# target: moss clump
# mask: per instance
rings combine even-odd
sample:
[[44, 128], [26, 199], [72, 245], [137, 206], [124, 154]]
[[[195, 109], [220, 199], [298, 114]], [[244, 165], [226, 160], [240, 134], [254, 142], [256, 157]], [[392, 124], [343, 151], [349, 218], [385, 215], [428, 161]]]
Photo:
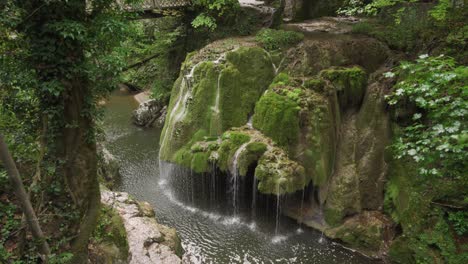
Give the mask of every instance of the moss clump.
[[107, 206], [102, 206], [96, 227], [92, 234], [92, 243], [96, 244], [104, 258], [109, 259], [112, 263], [128, 259], [128, 245], [126, 231], [123, 222], [121, 218], [114, 209]]
[[302, 33], [292, 31], [288, 31], [271, 29], [261, 29], [257, 34], [255, 40], [260, 43], [265, 49], [270, 50], [285, 49], [290, 47], [294, 45], [303, 40], [304, 36]]
[[365, 211], [360, 214], [350, 217], [340, 226], [333, 228], [328, 228], [325, 230], [325, 234], [330, 237], [335, 239], [339, 239], [348, 245], [358, 249], [362, 252], [369, 256], [377, 257], [382, 255], [382, 253], [385, 249], [385, 244], [387, 244], [392, 237], [392, 223], [387, 216], [378, 211]]
[[274, 92], [267, 92], [257, 103], [255, 109], [255, 114], [253, 118], [253, 123], [254, 127], [262, 131], [266, 135], [272, 138], [278, 145], [285, 147], [293, 146], [297, 143], [299, 130], [299, 119], [298, 115], [300, 108], [297, 102], [291, 97], [280, 95]]
[[197, 152], [199, 153], [195, 153], [192, 155], [191, 166], [190, 166], [193, 171], [197, 173], [207, 172], [209, 170], [210, 166], [209, 157], [210, 157], [210, 153], [206, 152]]
[[361, 68], [356, 66], [357, 67], [345, 68], [335, 68], [324, 70], [320, 73], [321, 77], [330, 81], [331, 81], [337, 93], [341, 109], [346, 109], [350, 107], [359, 107], [362, 103], [367, 85], [367, 75], [365, 71]]
[[260, 157], [266, 152], [268, 148], [267, 145], [261, 142], [252, 142], [247, 145], [244, 151], [239, 158], [238, 168], [240, 176], [245, 176], [250, 165], [259, 160]]
[[229, 131], [224, 133], [222, 137], [223, 142], [222, 142], [218, 151], [218, 162], [217, 164], [220, 170], [225, 171], [229, 170], [232, 158], [237, 150], [245, 143], [246, 143], [250, 140], [250, 136], [240, 132]]
[[263, 49], [256, 47], [250, 48], [242, 47], [235, 51], [226, 54], [227, 67], [221, 73], [220, 84], [222, 88], [221, 95], [221, 119], [223, 132], [232, 127], [238, 127], [244, 125], [247, 121], [249, 116], [253, 111], [255, 104], [263, 92], [271, 82], [274, 76], [273, 68], [267, 55]]
[[304, 81], [303, 87], [310, 89], [316, 92], [321, 93], [325, 92], [325, 88], [326, 86], [323, 79], [317, 78], [312, 78]]
[[[160, 157], [164, 160], [171, 161], [186, 166], [192, 166], [191, 148], [193, 144], [208, 137], [216, 138], [230, 128], [244, 125], [253, 111], [256, 102], [263, 92], [267, 88], [274, 76], [274, 71], [270, 59], [264, 50], [258, 47], [242, 47], [232, 51], [216, 51], [225, 53], [225, 59], [218, 62], [208, 61], [195, 62], [201, 60], [205, 57], [211, 58], [210, 48], [208, 47], [189, 57], [186, 61], [180, 77], [175, 83], [163, 132], [161, 136], [161, 143]], [[195, 162], [197, 169], [201, 169], [200, 164]], [[216, 59], [220, 57], [220, 53], [215, 55]], [[170, 116], [178, 116], [177, 120]], [[193, 74], [188, 74], [191, 70]]]
[[258, 190], [262, 193], [267, 194], [282, 195], [288, 193], [293, 193], [304, 188], [310, 181], [310, 178], [306, 177], [304, 168], [299, 164], [289, 159], [285, 152], [279, 149], [275, 149], [262, 156], [255, 171], [255, 176], [258, 180]]
[[443, 201], [442, 204], [455, 204], [460, 207], [459, 201], [460, 197], [466, 197], [466, 180], [460, 179], [445, 179], [439, 178], [427, 179], [420, 176], [411, 161], [394, 160], [390, 162], [389, 180], [386, 187], [385, 200], [385, 211], [392, 216], [392, 219], [402, 227], [402, 234], [390, 247], [390, 259], [397, 263], [404, 263], [408, 260], [419, 263], [427, 263], [435, 261], [439, 263], [465, 263], [468, 259], [468, 253], [466, 243], [460, 243], [460, 237], [454, 232], [448, 217], [451, 210], [443, 206], [439, 206], [437, 201]]
[[326, 208], [324, 211], [324, 215], [326, 223], [331, 226], [334, 227], [339, 226], [342, 222], [342, 220], [345, 215], [344, 216], [344, 211], [332, 208]]

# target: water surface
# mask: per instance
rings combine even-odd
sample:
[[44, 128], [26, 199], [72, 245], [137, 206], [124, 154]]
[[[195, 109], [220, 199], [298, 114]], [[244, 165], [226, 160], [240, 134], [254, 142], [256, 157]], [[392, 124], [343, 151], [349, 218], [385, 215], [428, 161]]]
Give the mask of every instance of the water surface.
[[[193, 263], [279, 263], [356, 264], [377, 263], [324, 238], [320, 232], [300, 226], [294, 221], [286, 217], [280, 216], [278, 230], [274, 200], [258, 201], [256, 211], [252, 212], [249, 201], [240, 207], [238, 214], [233, 216], [228, 191], [218, 187], [214, 195], [210, 187], [210, 181], [218, 181], [214, 186], [224, 185], [223, 177], [192, 175], [188, 172], [173, 170], [168, 173], [179, 172], [177, 177], [186, 176], [179, 179], [174, 175], [160, 176], [160, 165], [158, 157], [160, 129], [141, 129], [132, 125], [130, 119], [132, 110], [138, 105], [128, 93], [120, 91], [113, 94], [107, 103], [104, 124], [108, 150], [121, 162], [122, 183], [118, 190], [127, 192], [138, 199], [148, 201], [155, 207], [157, 222], [176, 228], [182, 240], [183, 246]], [[171, 180], [178, 181], [179, 184], [172, 184]], [[195, 182], [190, 179], [199, 180]], [[164, 165], [166, 170], [168, 165]]]

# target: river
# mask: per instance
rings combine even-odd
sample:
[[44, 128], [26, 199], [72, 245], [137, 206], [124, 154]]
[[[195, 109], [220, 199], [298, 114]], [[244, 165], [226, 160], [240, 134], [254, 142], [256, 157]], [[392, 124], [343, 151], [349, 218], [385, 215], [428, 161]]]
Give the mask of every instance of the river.
[[[223, 191], [218, 190], [215, 199], [202, 193], [208, 193], [209, 187], [193, 193], [196, 197], [183, 198], [187, 192], [181, 189], [190, 189], [192, 183], [173, 184], [160, 176], [160, 164], [158, 159], [159, 141], [161, 131], [157, 129], [140, 129], [131, 124], [131, 112], [138, 106], [130, 93], [123, 91], [116, 91], [106, 104], [104, 127], [107, 148], [120, 161], [122, 180], [117, 190], [127, 192], [137, 199], [147, 201], [153, 205], [159, 223], [176, 228], [181, 238], [189, 259], [194, 263], [280, 263], [355, 264], [378, 263], [324, 238], [320, 232], [300, 226], [294, 221], [286, 217], [280, 216], [276, 220], [276, 212], [272, 204], [258, 203], [258, 209], [254, 214], [250, 208], [240, 208], [240, 212], [234, 216], [228, 212], [230, 205], [223, 195]], [[203, 181], [207, 182], [214, 177], [204, 176]], [[184, 179], [191, 179], [190, 175]]]

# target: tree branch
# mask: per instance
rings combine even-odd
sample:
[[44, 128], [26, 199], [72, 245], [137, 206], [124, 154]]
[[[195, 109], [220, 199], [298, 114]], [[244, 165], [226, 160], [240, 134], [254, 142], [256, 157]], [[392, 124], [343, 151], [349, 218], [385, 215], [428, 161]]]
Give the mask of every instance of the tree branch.
[[5, 142], [2, 134], [0, 134], [0, 159], [5, 167], [9, 176], [10, 181], [18, 199], [21, 207], [26, 217], [26, 221], [28, 224], [34, 238], [41, 242], [40, 243], [41, 258], [46, 264], [50, 253], [50, 249], [40, 226], [37, 218], [23, 184], [16, 166], [10, 154], [7, 146]]

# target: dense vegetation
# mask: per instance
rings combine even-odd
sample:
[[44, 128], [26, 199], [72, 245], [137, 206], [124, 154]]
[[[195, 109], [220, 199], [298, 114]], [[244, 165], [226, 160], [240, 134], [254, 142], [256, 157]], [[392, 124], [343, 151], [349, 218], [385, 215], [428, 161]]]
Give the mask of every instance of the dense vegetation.
[[[99, 188], [97, 180], [97, 157], [96, 144], [102, 136], [100, 124], [102, 113], [99, 103], [121, 83], [139, 90], [151, 90], [152, 97], [167, 103], [187, 52], [203, 47], [206, 42], [228, 36], [249, 35], [273, 56], [302, 41], [304, 37], [301, 33], [267, 28], [259, 29], [257, 19], [241, 10], [237, 0], [195, 0], [188, 13], [152, 20], [137, 20], [138, 14], [125, 12], [112, 0], [85, 1], [79, 0], [57, 1], [27, 1], [5, 0], [0, 5], [0, 134], [4, 135], [52, 249], [49, 263], [83, 262], [87, 257], [89, 238], [92, 244], [118, 239], [125, 248], [123, 231], [115, 226], [116, 214], [109, 209], [99, 207]], [[385, 212], [391, 216], [400, 232], [390, 248], [390, 258], [398, 263], [467, 263], [468, 207], [468, 131], [466, 116], [468, 112], [467, 23], [468, 9], [463, 1], [372, 0], [347, 0], [336, 13], [342, 15], [352, 15], [367, 18], [353, 26], [353, 33], [364, 34], [386, 43], [393, 51], [398, 63], [384, 75], [395, 84], [386, 97], [392, 120], [393, 141], [388, 151], [391, 169], [385, 192]], [[2, 164], [0, 164], [0, 263], [38, 263], [38, 243], [28, 234], [24, 217]], [[273, 93], [262, 98], [257, 107], [262, 116], [284, 116], [274, 124], [262, 124], [272, 120], [256, 120], [281, 146], [297, 140], [294, 133], [283, 137], [278, 122], [287, 127], [297, 123], [299, 92], [292, 90], [286, 97]], [[252, 71], [241, 76], [234, 76], [230, 85], [246, 82], [255, 83], [254, 75], [250, 80], [244, 77], [257, 73]], [[241, 70], [250, 67], [233, 56], [229, 60]], [[281, 74], [275, 79], [276, 85], [287, 86], [287, 75]], [[186, 161], [189, 150], [184, 148], [176, 158]], [[242, 125], [242, 120], [224, 119], [226, 124]], [[204, 171], [208, 163], [195, 164], [195, 171]], [[243, 57], [262, 57], [263, 53], [253, 49], [252, 55]], [[232, 109], [231, 113], [249, 111], [243, 108]], [[268, 105], [280, 105], [273, 112]], [[272, 4], [282, 8], [280, 0]], [[224, 75], [235, 75], [227, 69]], [[200, 111], [200, 116], [206, 115], [207, 111]], [[227, 94], [233, 98], [242, 96]]]

